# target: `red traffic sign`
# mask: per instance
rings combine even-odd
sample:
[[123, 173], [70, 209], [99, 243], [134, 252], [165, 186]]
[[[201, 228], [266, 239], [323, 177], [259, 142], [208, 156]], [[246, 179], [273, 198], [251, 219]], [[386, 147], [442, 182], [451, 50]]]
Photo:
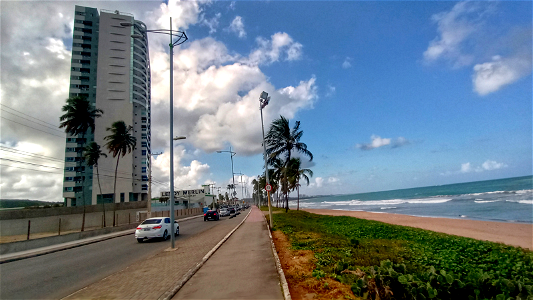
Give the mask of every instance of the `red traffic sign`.
[[269, 184], [268, 183], [265, 187], [266, 192], [267, 191], [271, 191], [272, 190], [272, 186]]

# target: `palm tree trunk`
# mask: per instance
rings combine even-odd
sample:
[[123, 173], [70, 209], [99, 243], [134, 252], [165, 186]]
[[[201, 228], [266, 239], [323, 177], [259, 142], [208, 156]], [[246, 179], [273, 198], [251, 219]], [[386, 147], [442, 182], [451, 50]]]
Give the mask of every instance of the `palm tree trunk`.
[[[85, 199], [85, 188], [87, 176], [87, 172], [88, 171], [84, 170], [85, 179], [84, 177], [82, 181], [83, 182], [82, 187], [83, 209], [82, 221], [81, 232], [83, 232], [84, 231], [86, 214]], [[85, 144], [83, 141], [82, 148], [83, 149], [85, 145]], [[84, 138], [84, 134], [82, 134], [82, 142]]]
[[284, 169], [285, 175], [285, 182], [286, 186], [285, 195], [285, 205], [286, 213], [287, 213], [289, 208], [288, 201], [288, 178], [287, 173], [290, 160], [290, 150], [288, 151], [287, 160], [285, 166], [285, 171]]
[[106, 221], [105, 208], [105, 202], [103, 196], [101, 187], [99, 179], [99, 173], [98, 164], [96, 164], [97, 178], [100, 194], [102, 198], [103, 216], [103, 226], [105, 229], [106, 225]]
[[299, 211], [299, 182], [298, 180], [297, 191], [297, 211]]
[[116, 188], [117, 174], [119, 162], [120, 156], [120, 152], [117, 156], [117, 162], [115, 172], [114, 186], [113, 195], [113, 227], [115, 227], [116, 223], [116, 202], [115, 198], [116, 194]]

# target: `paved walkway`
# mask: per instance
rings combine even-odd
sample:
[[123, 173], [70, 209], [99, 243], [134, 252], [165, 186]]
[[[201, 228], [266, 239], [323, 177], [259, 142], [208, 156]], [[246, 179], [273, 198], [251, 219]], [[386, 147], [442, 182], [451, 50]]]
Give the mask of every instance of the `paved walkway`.
[[[226, 220], [213, 228], [195, 236], [176, 243], [177, 249], [173, 251], [165, 251], [99, 281], [63, 299], [157, 299], [162, 297], [177, 284], [184, 275], [198, 264], [206, 254], [234, 228], [241, 222], [248, 212], [244, 212], [236, 218]], [[209, 263], [213, 261], [226, 260], [227, 253], [236, 253], [235, 241], [240, 254], [230, 255], [232, 267], [228, 270], [234, 280], [232, 288], [249, 285], [253, 281], [256, 294], [233, 294], [244, 296], [248, 299], [283, 299], [281, 292], [273, 258], [269, 244], [268, 232], [262, 220], [263, 216], [257, 208], [253, 208], [246, 222], [230, 237], [206, 263], [197, 274], [210, 268]], [[196, 280], [194, 275], [184, 288], [190, 285], [198, 290], [208, 291], [204, 298], [219, 298], [219, 290], [213, 287], [216, 282], [225, 282], [225, 275], [222, 271], [216, 279], [210, 279], [206, 282]], [[268, 293], [261, 291], [265, 289], [265, 285], [274, 290]], [[249, 276], [254, 276], [257, 280], [252, 280]], [[235, 299], [235, 295], [225, 297]], [[217, 258], [219, 251], [221, 256]]]
[[244, 223], [203, 266], [178, 292], [172, 299], [278, 299], [283, 300], [283, 296], [267, 229], [261, 211], [253, 206], [252, 211]]

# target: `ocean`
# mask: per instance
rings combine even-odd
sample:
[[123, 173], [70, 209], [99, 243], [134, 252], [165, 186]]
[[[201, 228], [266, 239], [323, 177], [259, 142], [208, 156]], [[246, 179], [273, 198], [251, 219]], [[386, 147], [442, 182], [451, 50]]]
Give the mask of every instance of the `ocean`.
[[[344, 195], [334, 195], [300, 199], [300, 208], [328, 209], [354, 211], [365, 211], [379, 213], [391, 213], [415, 216], [432, 217], [457, 218], [477, 220], [508, 222], [533, 223], [533, 176], [521, 177], [435, 186], [376, 192]], [[296, 200], [290, 200], [290, 208], [296, 207]]]

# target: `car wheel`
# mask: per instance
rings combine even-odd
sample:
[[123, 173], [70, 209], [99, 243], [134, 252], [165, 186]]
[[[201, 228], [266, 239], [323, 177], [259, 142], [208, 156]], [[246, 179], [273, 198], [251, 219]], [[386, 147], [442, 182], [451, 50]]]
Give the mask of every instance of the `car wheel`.
[[207, 221], [207, 218], [204, 218], [204, 222]]
[[179, 227], [176, 228], [175, 236], [179, 236]]
[[167, 240], [168, 238], [168, 233], [166, 229], [163, 235], [163, 240]]
[[143, 241], [143, 239], [141, 238], [137, 238], [138, 243], [142, 243]]

